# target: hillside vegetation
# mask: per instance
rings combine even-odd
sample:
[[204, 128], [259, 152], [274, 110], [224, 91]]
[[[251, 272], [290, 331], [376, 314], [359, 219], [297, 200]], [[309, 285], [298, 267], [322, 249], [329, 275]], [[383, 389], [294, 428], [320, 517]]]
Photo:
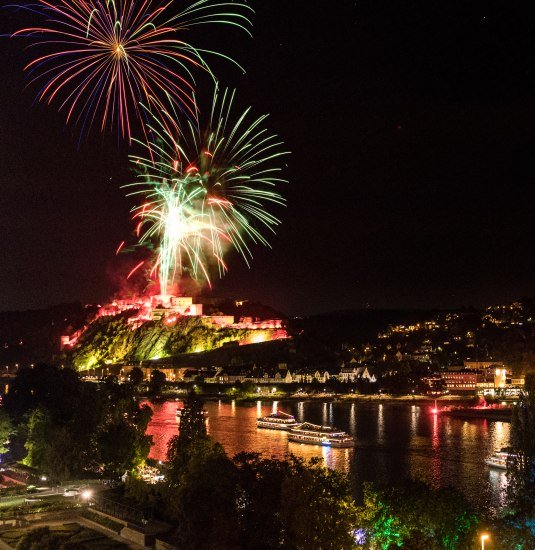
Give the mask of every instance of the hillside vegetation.
[[125, 317], [117, 316], [115, 317], [103, 317], [92, 323], [82, 335], [71, 355], [72, 364], [79, 370], [86, 370], [107, 363], [117, 363], [131, 361], [153, 360], [188, 353], [209, 351], [220, 347], [229, 342], [247, 341], [253, 331], [241, 329], [219, 328], [208, 321], [194, 317], [185, 317], [170, 326], [158, 321], [149, 321], [134, 330]]

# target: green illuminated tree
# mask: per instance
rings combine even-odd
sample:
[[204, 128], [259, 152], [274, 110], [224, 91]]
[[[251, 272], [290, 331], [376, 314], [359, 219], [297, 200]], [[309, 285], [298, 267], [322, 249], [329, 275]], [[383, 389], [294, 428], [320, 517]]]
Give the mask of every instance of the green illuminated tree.
[[9, 416], [5, 411], [1, 410], [0, 413], [0, 454], [6, 453], [9, 449], [9, 439], [12, 434], [14, 429], [13, 424]]
[[421, 482], [409, 481], [399, 487], [380, 488], [372, 484], [364, 484], [364, 504], [357, 509], [358, 523], [367, 529], [370, 546], [385, 549], [396, 546], [406, 548], [436, 550], [454, 550], [468, 548], [478, 519], [472, 512], [465, 498], [457, 491], [449, 488], [434, 490]]

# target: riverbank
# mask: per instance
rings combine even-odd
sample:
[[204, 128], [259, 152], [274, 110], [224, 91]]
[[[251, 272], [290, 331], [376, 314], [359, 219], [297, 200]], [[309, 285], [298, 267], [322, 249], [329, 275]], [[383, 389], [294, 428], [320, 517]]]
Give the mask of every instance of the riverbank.
[[[351, 393], [347, 394], [333, 393], [298, 393], [288, 394], [283, 392], [257, 393], [241, 395], [230, 395], [226, 393], [212, 393], [202, 392], [197, 396], [204, 401], [221, 401], [227, 403], [234, 401], [243, 403], [260, 401], [264, 402], [287, 401], [301, 402], [306, 401], [318, 401], [322, 402], [329, 401], [351, 402], [396, 403], [425, 404], [442, 403], [446, 402], [450, 405], [459, 404], [474, 404], [474, 396], [456, 396], [448, 395], [435, 398], [429, 396], [414, 394], [405, 395], [375, 394], [368, 395]], [[154, 396], [146, 395], [142, 396], [154, 401], [179, 400], [185, 397], [187, 391], [177, 391], [173, 392], [167, 392], [155, 399]]]
[[463, 419], [484, 419], [494, 421], [498, 421], [511, 422], [512, 410], [509, 408], [460, 408], [458, 409], [446, 409], [440, 412], [440, 414]]

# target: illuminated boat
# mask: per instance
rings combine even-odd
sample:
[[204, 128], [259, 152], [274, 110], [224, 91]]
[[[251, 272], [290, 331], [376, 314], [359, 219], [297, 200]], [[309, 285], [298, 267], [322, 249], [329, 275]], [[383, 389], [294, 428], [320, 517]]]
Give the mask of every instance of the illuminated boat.
[[288, 436], [289, 441], [306, 444], [319, 445], [340, 448], [347, 448], [355, 446], [354, 438], [346, 433], [330, 426], [321, 426], [306, 422], [301, 425], [290, 430]]
[[295, 427], [299, 426], [299, 424], [292, 415], [279, 411], [278, 411], [267, 416], [257, 419], [257, 427], [260, 428], [266, 429], [289, 430]]
[[510, 456], [514, 456], [505, 449], [502, 449], [501, 451], [493, 453], [489, 458], [485, 459], [485, 462], [488, 466], [500, 469], [507, 469], [507, 462]]

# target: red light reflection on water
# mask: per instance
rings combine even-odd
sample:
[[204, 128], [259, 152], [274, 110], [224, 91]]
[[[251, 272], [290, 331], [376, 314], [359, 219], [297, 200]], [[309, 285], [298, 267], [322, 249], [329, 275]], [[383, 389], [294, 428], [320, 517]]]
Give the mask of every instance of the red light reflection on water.
[[178, 424], [176, 418], [176, 411], [181, 402], [168, 401], [161, 403], [144, 402], [153, 409], [153, 416], [147, 428], [147, 435], [151, 435], [153, 439], [153, 445], [149, 454], [150, 458], [162, 461], [166, 459], [168, 445], [171, 438], [178, 434]]

